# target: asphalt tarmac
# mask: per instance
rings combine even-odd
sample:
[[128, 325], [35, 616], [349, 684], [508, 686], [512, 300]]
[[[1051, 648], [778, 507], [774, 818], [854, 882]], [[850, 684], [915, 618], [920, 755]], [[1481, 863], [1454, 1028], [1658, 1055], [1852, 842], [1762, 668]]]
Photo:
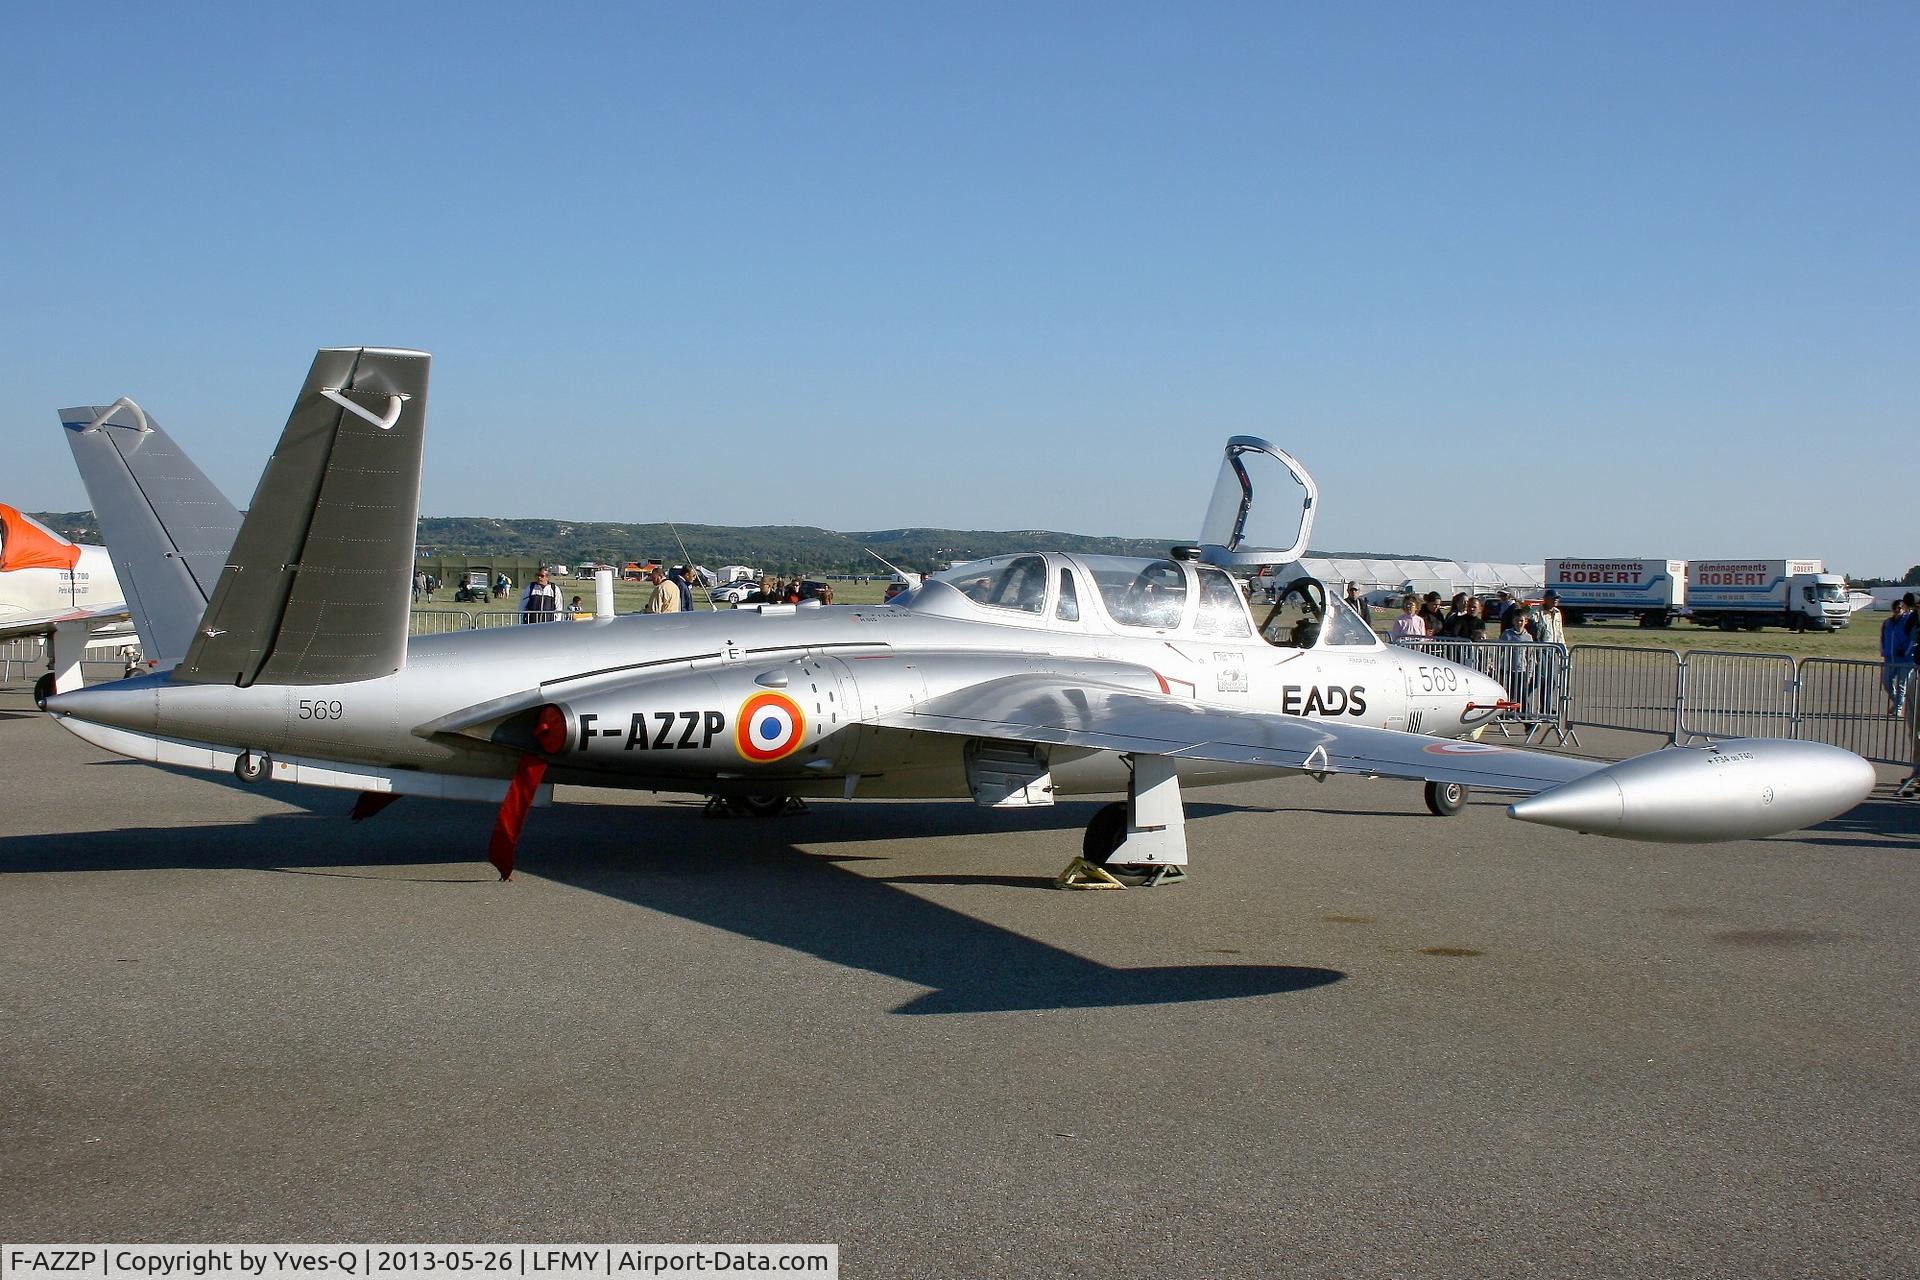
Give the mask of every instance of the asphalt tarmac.
[[1093, 804], [1001, 815], [960, 803], [828, 803], [776, 820], [710, 820], [687, 798], [561, 793], [587, 802], [535, 811], [509, 885], [483, 862], [489, 811], [412, 799], [354, 825], [343, 794], [255, 790], [111, 759], [58, 729], [16, 688], [0, 692], [0, 1239], [11, 1241], [837, 1241], [845, 1276], [1896, 1276], [1920, 1273], [1920, 807], [1886, 797], [1800, 837], [1703, 847], [1641, 846], [1514, 824], [1490, 797], [1443, 821], [1405, 783], [1299, 780], [1189, 793], [1193, 876], [1185, 885], [1122, 894], [1052, 890]]

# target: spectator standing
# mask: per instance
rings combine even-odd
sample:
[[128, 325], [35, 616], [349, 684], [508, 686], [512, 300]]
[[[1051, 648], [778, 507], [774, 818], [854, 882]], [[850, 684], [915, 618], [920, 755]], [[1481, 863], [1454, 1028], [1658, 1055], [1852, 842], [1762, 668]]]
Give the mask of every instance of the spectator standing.
[[1515, 606], [1514, 597], [1509, 590], [1502, 589], [1498, 592], [1489, 621], [1503, 631], [1507, 626], [1510, 614]]
[[428, 579], [424, 570], [418, 570], [414, 576], [412, 593], [414, 603], [418, 604], [426, 593]]
[[690, 571], [683, 565], [674, 565], [668, 576], [675, 585], [679, 592], [680, 603], [679, 607], [681, 611], [691, 611], [693, 607], [693, 594]]
[[1419, 614], [1426, 628], [1425, 633], [1426, 637], [1437, 637], [1440, 633], [1444, 618], [1438, 593], [1430, 591], [1419, 602]]
[[643, 611], [650, 614], [676, 613], [681, 611], [679, 589], [660, 565], [654, 565], [649, 572], [649, 579], [654, 585], [654, 591]]
[[1558, 604], [1557, 592], [1547, 591], [1543, 597], [1541, 609], [1533, 614], [1536, 642], [1558, 644], [1564, 646], [1566, 642], [1563, 616]]
[[1881, 625], [1880, 650], [1883, 663], [1883, 685], [1889, 699], [1889, 713], [1896, 716], [1904, 714], [1908, 685], [1915, 669], [1915, 627], [1911, 604], [1913, 593], [1894, 602], [1891, 617]]
[[1461, 617], [1454, 635], [1462, 639], [1477, 643], [1484, 641], [1488, 624], [1483, 616], [1481, 603], [1477, 598], [1469, 597], [1466, 602], [1465, 611]]
[[1470, 598], [1466, 592], [1457, 592], [1452, 597], [1447, 611], [1441, 624], [1438, 635], [1450, 638], [1459, 638], [1460, 632], [1459, 628], [1466, 615], [1466, 603]]
[[1390, 632], [1389, 643], [1404, 644], [1427, 637], [1426, 623], [1416, 609], [1419, 602], [1416, 596], [1410, 593], [1402, 599], [1400, 617], [1393, 622]]
[[523, 623], [541, 623], [555, 621], [558, 617], [560, 600], [558, 587], [551, 582], [548, 570], [542, 566], [524, 591], [520, 603]]
[[1364, 597], [1360, 593], [1356, 583], [1350, 581], [1347, 585], [1345, 599], [1347, 604], [1357, 612], [1363, 620], [1371, 624], [1372, 620], [1371, 609]]
[[[1538, 651], [1513, 648], [1498, 651], [1497, 677], [1513, 699], [1520, 703], [1522, 720], [1527, 720], [1534, 710], [1534, 691], [1536, 687], [1535, 657], [1541, 656]], [[1531, 644], [1535, 638], [1530, 626], [1530, 615], [1525, 606], [1517, 601], [1506, 615], [1506, 623], [1499, 637], [1500, 643], [1514, 645]]]

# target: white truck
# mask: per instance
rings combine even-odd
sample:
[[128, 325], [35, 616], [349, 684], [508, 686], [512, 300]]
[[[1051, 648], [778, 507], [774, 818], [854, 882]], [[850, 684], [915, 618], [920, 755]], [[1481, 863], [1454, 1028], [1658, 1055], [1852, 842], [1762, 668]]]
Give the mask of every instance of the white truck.
[[1545, 561], [1544, 589], [1555, 592], [1567, 625], [1577, 625], [1600, 618], [1619, 617], [1637, 618], [1643, 628], [1667, 627], [1684, 609], [1688, 591], [1685, 561], [1660, 559], [1616, 559], [1550, 558]]
[[1845, 579], [1842, 575], [1826, 573], [1819, 559], [1770, 559], [1762, 560], [1693, 560], [1688, 563], [1686, 588], [1689, 616], [1695, 624], [1728, 630], [1756, 630], [1765, 625], [1782, 625], [1793, 631], [1838, 629], [1850, 625], [1851, 611]]

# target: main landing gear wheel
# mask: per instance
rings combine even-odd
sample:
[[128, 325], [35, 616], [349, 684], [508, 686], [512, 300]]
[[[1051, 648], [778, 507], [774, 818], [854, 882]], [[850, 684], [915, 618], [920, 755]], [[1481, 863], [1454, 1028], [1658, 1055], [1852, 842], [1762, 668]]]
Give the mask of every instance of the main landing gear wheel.
[[236, 760], [234, 768], [235, 775], [240, 781], [251, 784], [260, 782], [268, 775], [271, 765], [269, 755], [249, 751], [241, 754]]
[[752, 796], [708, 796], [705, 811], [708, 817], [740, 817], [767, 818], [790, 812], [807, 812], [805, 804], [796, 797], [780, 795], [756, 795]]
[[1441, 782], [1427, 782], [1424, 789], [1424, 799], [1429, 811], [1436, 816], [1449, 817], [1458, 814], [1465, 806], [1469, 789], [1465, 784]]
[[1130, 864], [1111, 861], [1127, 837], [1128, 805], [1124, 802], [1113, 802], [1099, 809], [1089, 823], [1083, 837], [1083, 852], [1055, 880], [1056, 887], [1064, 889], [1123, 889], [1129, 887], [1151, 887], [1185, 880], [1184, 867], [1169, 865]]
[[778, 795], [739, 796], [735, 803], [748, 815], [756, 817], [767, 817], [776, 815], [785, 810], [789, 802], [789, 797]]
[[1123, 802], [1113, 802], [1099, 809], [1089, 823], [1083, 837], [1083, 859], [1097, 866], [1107, 866], [1109, 860], [1125, 839], [1127, 826], [1127, 805]]
[[44, 711], [46, 702], [55, 692], [55, 677], [51, 671], [43, 674], [35, 681], [32, 692], [33, 699], [36, 706]]

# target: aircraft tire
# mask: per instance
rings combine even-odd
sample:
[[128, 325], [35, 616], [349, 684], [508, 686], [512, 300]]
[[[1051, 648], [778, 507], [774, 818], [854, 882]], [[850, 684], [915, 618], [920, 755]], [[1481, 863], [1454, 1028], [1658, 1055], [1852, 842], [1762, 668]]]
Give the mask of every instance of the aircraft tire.
[[1469, 789], [1464, 783], [1429, 782], [1425, 783], [1424, 794], [1425, 802], [1430, 812], [1436, 816], [1449, 817], [1456, 815], [1466, 806]]
[[1125, 802], [1114, 802], [1101, 807], [1089, 822], [1083, 840], [1083, 858], [1096, 865], [1105, 866], [1124, 841], [1127, 827], [1127, 806]]
[[42, 674], [34, 683], [32, 694], [36, 707], [44, 710], [46, 701], [55, 693], [55, 678], [52, 672]]
[[266, 778], [271, 768], [270, 758], [267, 754], [245, 751], [236, 759], [234, 770], [236, 776], [240, 781], [251, 784], [259, 782]]
[[786, 809], [790, 799], [783, 795], [756, 795], [736, 797], [736, 802], [743, 811], [753, 817], [769, 817], [778, 815]]

